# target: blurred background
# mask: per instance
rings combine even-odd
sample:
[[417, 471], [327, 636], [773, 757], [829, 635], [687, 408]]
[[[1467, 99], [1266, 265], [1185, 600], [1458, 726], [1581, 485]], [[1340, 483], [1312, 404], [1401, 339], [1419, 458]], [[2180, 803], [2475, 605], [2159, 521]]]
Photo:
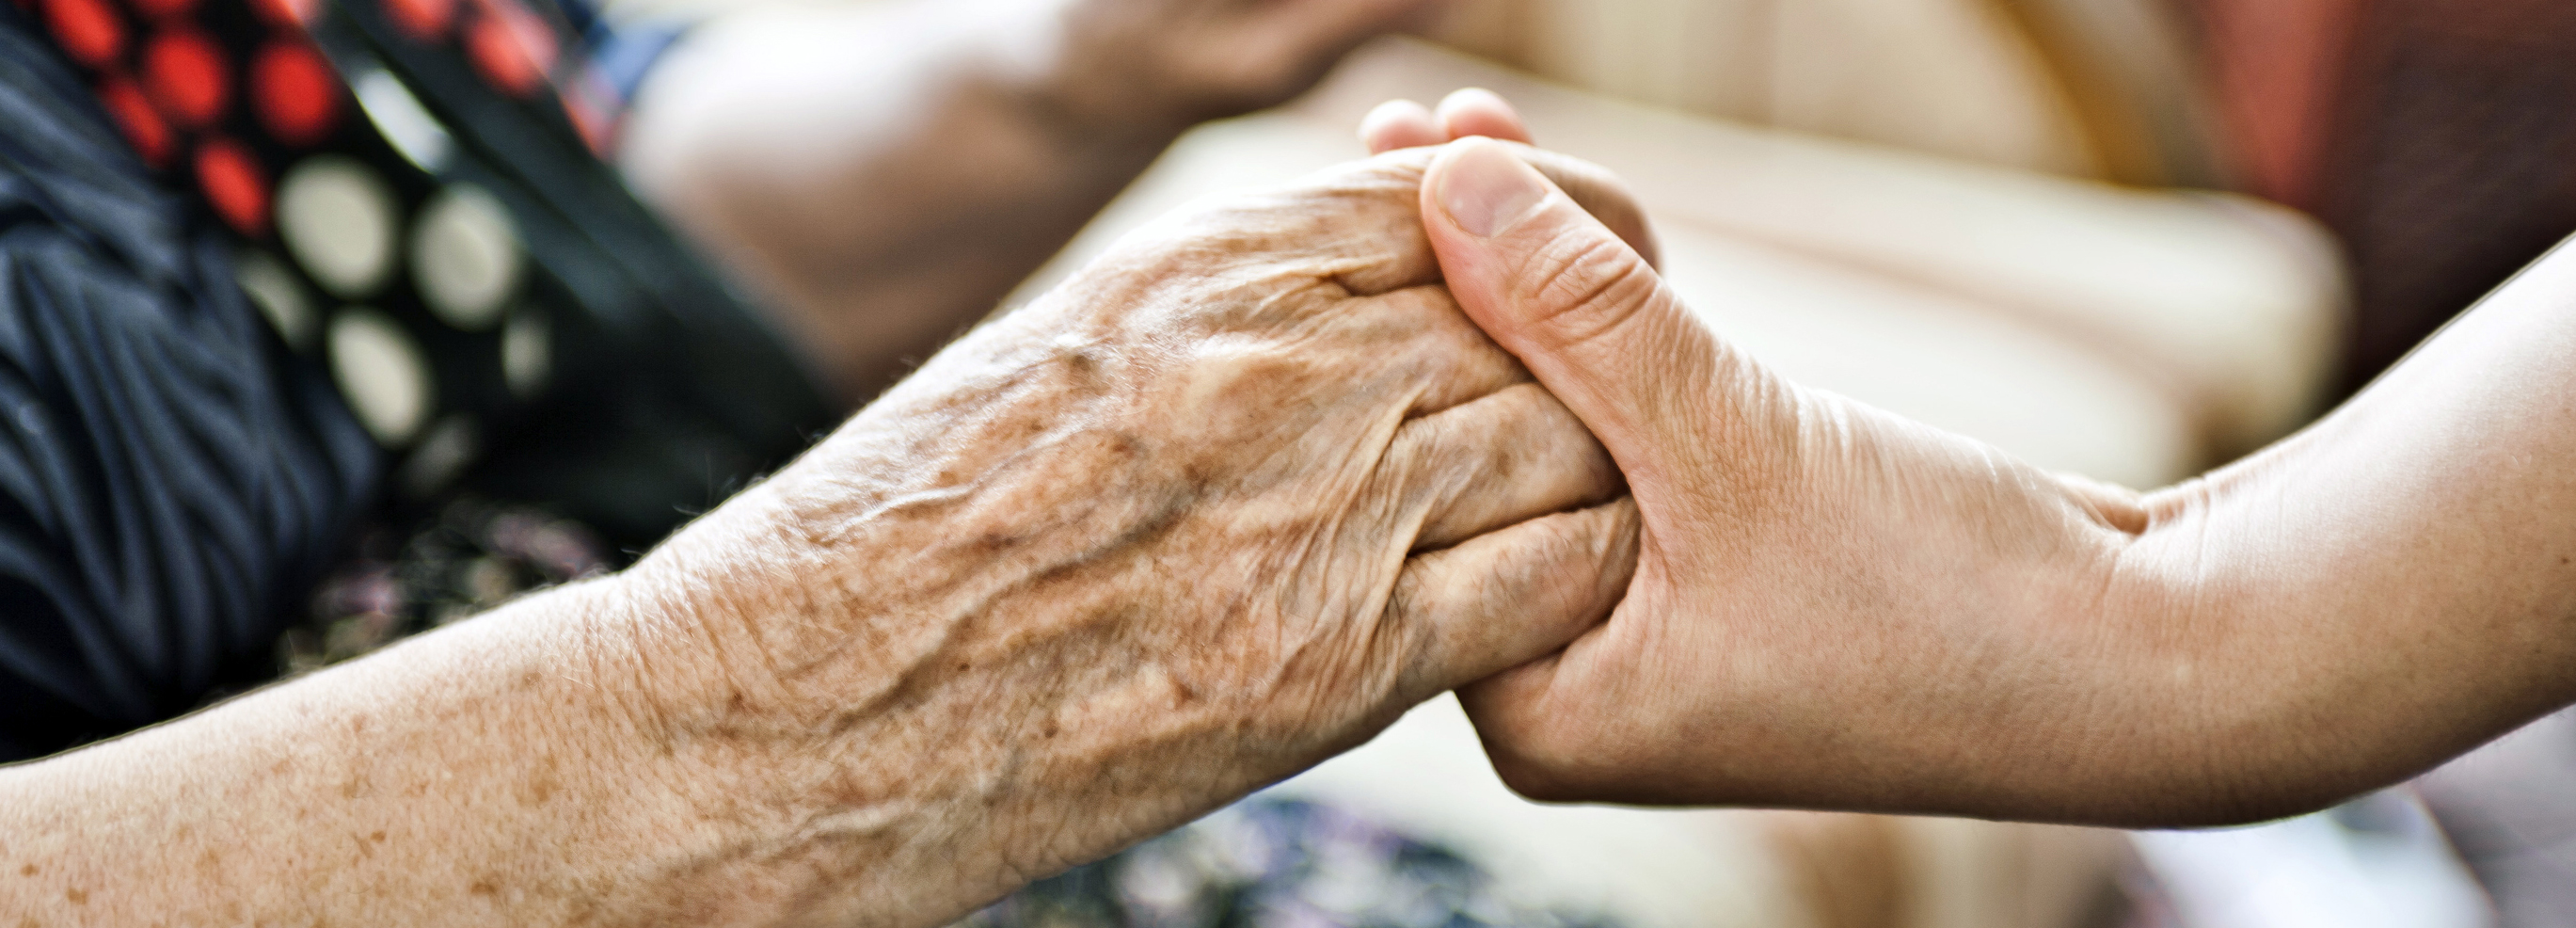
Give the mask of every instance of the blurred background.
[[[1667, 279], [1711, 326], [1792, 378], [1992, 443], [2039, 465], [2143, 489], [2184, 480], [2290, 435], [2576, 228], [2576, 3], [2537, 0], [1451, 0], [1408, 32], [1369, 41], [1289, 104], [1192, 128], [1005, 300], [1003, 311], [1040, 293], [1128, 231], [1198, 196], [1273, 184], [1364, 154], [1353, 127], [1377, 103], [1485, 86], [1514, 102], [1542, 143], [1623, 174], [1657, 223]], [[356, 414], [309, 467], [324, 499], [289, 561], [312, 560], [313, 595], [240, 604], [243, 615], [308, 608], [295, 629], [242, 623], [248, 669], [203, 667], [95, 718], [40, 692], [0, 689], [0, 708], [53, 726], [0, 756], [37, 756], [478, 613], [529, 588], [609, 569], [796, 449], [961, 321], [976, 317], [1097, 205], [1043, 163], [1011, 175], [940, 170], [934, 99], [895, 87], [746, 147], [860, 137], [874, 124], [922, 130], [884, 146], [860, 203], [731, 201], [760, 226], [615, 171], [617, 113], [655, 58], [701, 20], [765, 3], [896, 7], [1002, 21], [1077, 0], [608, 0], [601, 29], [587, 5], [506, 0], [261, 1], [17, 0], [159, 181], [195, 191], [228, 229], [206, 305], [263, 315], [283, 341], [235, 338], [251, 361], [291, 351]], [[2149, 833], [1891, 816], [1534, 805], [1500, 784], [1454, 699], [1440, 698], [1354, 752], [1143, 846], [1042, 882], [967, 919], [976, 926], [1811, 928], [2468, 928], [2576, 925], [2576, 720], [2553, 716], [2412, 783], [2318, 814], [2243, 829]], [[856, 336], [875, 364], [836, 386], [801, 369], [793, 313], [759, 315], [800, 301], [902, 318]], [[820, 279], [884, 277], [885, 292], [800, 293], [755, 232], [823, 242]], [[904, 275], [979, 260], [998, 282]], [[963, 177], [995, 195], [958, 210], [976, 192], [907, 181]], [[171, 550], [223, 546], [173, 522]], [[733, 176], [800, 167], [789, 157], [736, 166]], [[1081, 204], [1054, 229], [1044, 204]], [[173, 598], [173, 628], [202, 611]]]

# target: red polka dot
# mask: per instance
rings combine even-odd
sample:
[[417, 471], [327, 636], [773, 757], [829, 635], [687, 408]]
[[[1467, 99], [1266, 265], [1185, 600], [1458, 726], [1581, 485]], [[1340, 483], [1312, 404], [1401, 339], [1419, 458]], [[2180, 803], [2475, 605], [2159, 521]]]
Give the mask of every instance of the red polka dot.
[[272, 40], [256, 54], [251, 73], [251, 91], [254, 108], [264, 128], [279, 141], [295, 147], [311, 146], [325, 138], [336, 125], [342, 91], [336, 74], [316, 49], [298, 40]]
[[167, 166], [172, 152], [173, 134], [169, 126], [138, 86], [122, 76], [109, 76], [102, 81], [96, 90], [101, 104], [144, 162], [156, 168]]
[[219, 46], [201, 33], [191, 30], [174, 30], [154, 37], [144, 50], [143, 77], [147, 91], [173, 121], [187, 127], [201, 127], [217, 121], [229, 105], [231, 89], [228, 65]]
[[535, 91], [551, 69], [557, 50], [553, 33], [533, 14], [513, 4], [492, 3], [483, 14], [467, 27], [466, 40], [467, 56], [488, 82], [511, 94], [525, 96]]
[[227, 138], [211, 137], [201, 142], [196, 151], [195, 168], [200, 188], [221, 218], [241, 234], [257, 237], [265, 234], [268, 222], [269, 197], [268, 182], [260, 165], [241, 145]]
[[102, 0], [45, 0], [47, 20], [61, 48], [75, 61], [93, 68], [103, 69], [113, 65], [123, 52], [125, 39], [124, 25], [113, 10]]
[[195, 6], [197, 0], [131, 0], [132, 7], [147, 16], [155, 18], [167, 18], [185, 14]]
[[426, 42], [435, 42], [445, 38], [454, 22], [456, 10], [456, 0], [383, 0], [384, 11], [396, 26], [415, 39]]
[[249, 0], [250, 6], [261, 19], [274, 26], [299, 28], [312, 21], [319, 0]]

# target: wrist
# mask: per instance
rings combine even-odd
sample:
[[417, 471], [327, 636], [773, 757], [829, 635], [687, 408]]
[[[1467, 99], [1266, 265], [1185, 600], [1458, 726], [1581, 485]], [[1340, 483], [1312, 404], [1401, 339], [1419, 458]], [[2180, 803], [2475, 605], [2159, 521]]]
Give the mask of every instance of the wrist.
[[[879, 502], [843, 497], [826, 513], [811, 505], [818, 489], [791, 472], [738, 497], [623, 575], [631, 597], [657, 614], [665, 629], [648, 664], [668, 672], [654, 685], [649, 737], [667, 749], [657, 777], [677, 804], [728, 833], [668, 883], [682, 895], [740, 900], [746, 914], [791, 921], [865, 920], [888, 925], [944, 924], [1022, 883], [1136, 837], [1107, 831], [1156, 797], [1122, 794], [1117, 810], [1074, 799], [1087, 772], [1132, 752], [1131, 734], [1088, 723], [1076, 705], [1098, 695], [1094, 679], [1067, 679], [1065, 655], [1043, 652], [1052, 633], [1026, 604], [961, 605], [948, 595], [964, 584], [1010, 586], [1036, 569], [991, 557], [961, 558], [887, 515], [853, 526], [835, 517]], [[989, 534], [954, 516], [934, 521], [962, 538]], [[867, 471], [866, 464], [836, 459], [828, 469], [837, 474]], [[743, 886], [774, 888], [768, 896], [744, 894]]]
[[[968, 34], [978, 50], [964, 57], [975, 75], [971, 82], [996, 96], [1057, 147], [1073, 152], [1147, 150], [1158, 153], [1181, 133], [1212, 115], [1177, 93], [1169, 80], [1157, 79], [1148, 63], [1154, 56], [1134, 42], [1118, 43], [1104, 36], [1076, 10], [1062, 9], [1044, 15], [1027, 17], [1009, 29], [982, 28]], [[949, 13], [964, 20], [978, 15], [970, 8]]]
[[782, 552], [711, 540], [741, 507], [739, 496], [613, 578], [619, 616], [635, 646], [619, 675], [635, 681], [628, 717], [635, 744], [648, 748], [634, 778], [634, 806], [658, 810], [648, 828], [665, 836], [636, 862], [652, 889], [636, 920], [724, 924], [833, 923], [856, 920], [851, 899], [867, 899], [866, 922], [894, 926], [936, 923], [905, 901], [893, 852], [924, 837], [923, 816], [900, 795], [872, 786], [901, 761], [851, 736], [859, 693], [830, 693], [840, 676], [817, 673], [813, 659], [869, 638], [848, 612], [789, 601], [788, 592], [813, 592], [834, 585], [819, 577], [800, 587], [763, 586], [757, 580]]
[[2104, 809], [2107, 822], [2165, 827], [2240, 824], [2309, 811], [2361, 791], [2370, 776], [2349, 777], [2361, 759], [2354, 744], [2339, 744], [2340, 731], [2317, 697], [2341, 689], [2322, 680], [2354, 662], [2318, 652], [2319, 641], [2295, 628], [2296, 620], [2251, 598], [2255, 590], [2231, 575], [2241, 554], [2229, 552], [2224, 486], [2197, 481], [2136, 499], [2139, 521], [2089, 579], [2088, 607], [2075, 614], [2103, 629], [2098, 646], [2109, 659], [2097, 662], [2084, 754], [2094, 759], [2086, 793], [2127, 798]]
[[2072, 475], [2049, 474], [2060, 513], [2050, 541], [2000, 539], [2025, 555], [1996, 561], [2009, 567], [1986, 578], [1995, 602], [2028, 604], [2006, 634], [2034, 645], [2042, 663], [1997, 718], [1989, 736], [2024, 763], [1992, 765], [1999, 811], [2010, 817], [2146, 826], [2209, 822], [2234, 815], [2228, 806], [2241, 800], [2228, 777], [2260, 748], [2228, 713], [2251, 708], [2255, 694], [2246, 688], [2245, 636], [2233, 624], [2228, 604], [2211, 596], [2197, 571], [2206, 538], [2170, 500]]

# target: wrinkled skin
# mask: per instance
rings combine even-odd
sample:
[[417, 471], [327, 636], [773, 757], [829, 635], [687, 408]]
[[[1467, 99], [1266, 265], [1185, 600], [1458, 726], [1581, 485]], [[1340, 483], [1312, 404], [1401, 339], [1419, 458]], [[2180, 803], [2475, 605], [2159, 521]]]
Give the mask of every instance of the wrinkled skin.
[[[848, 797], [868, 808], [870, 827], [912, 818], [941, 838], [847, 862], [852, 881], [920, 852], [954, 862], [957, 807], [1030, 807], [980, 870], [1016, 877], [1052, 872], [1166, 828], [1362, 741], [1417, 701], [1549, 651], [1606, 613], [1628, 571], [1634, 523], [1609, 460], [1570, 415], [1459, 313], [1438, 282], [1412, 203], [1424, 153], [1404, 153], [1283, 193], [1234, 202], [1141, 232], [1047, 298], [957, 344], [803, 460], [638, 567], [644, 581], [713, 584], [727, 606], [711, 617], [718, 648], [779, 682], [738, 702], [684, 699], [667, 721], [684, 740], [718, 758], [781, 738], [821, 761], [783, 794], [724, 793], [739, 815], [793, 814], [818, 793]], [[904, 881], [856, 895], [875, 906], [900, 897], [944, 916], [1009, 886]], [[867, 630], [817, 651], [807, 624], [823, 616], [858, 616]], [[908, 759], [898, 766], [853, 761], [885, 754]]]
[[[138, 735], [0, 773], [0, 894], [44, 923], [937, 925], [1053, 871], [1148, 837], [1361, 742], [1419, 700], [1552, 651], [1609, 612], [1634, 564], [1636, 520], [1610, 461], [1579, 424], [1449, 302], [1422, 232], [1415, 192], [1428, 152], [1405, 152], [1324, 174], [1287, 190], [1203, 208], [1137, 236], [1040, 302], [967, 336], [793, 465], [697, 521], [621, 575], [561, 589]], [[1634, 211], [1589, 168], [1527, 152], [1639, 240]]]

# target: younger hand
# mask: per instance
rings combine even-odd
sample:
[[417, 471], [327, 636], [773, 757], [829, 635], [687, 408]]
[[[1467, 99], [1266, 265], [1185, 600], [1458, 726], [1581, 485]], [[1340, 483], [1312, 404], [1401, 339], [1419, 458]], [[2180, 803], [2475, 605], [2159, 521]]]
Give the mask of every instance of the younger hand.
[[[2218, 752], [2195, 722], [2159, 714], [2190, 700], [2196, 655], [2174, 632], [2111, 616], [2073, 622], [2115, 582], [2140, 582], [2112, 569], [2146, 518], [2134, 494], [2042, 473], [1989, 447], [1785, 381], [1708, 329], [1682, 305], [1650, 265], [1499, 144], [1467, 139], [1441, 152], [1423, 186], [1424, 214], [1448, 283], [1464, 309], [1590, 427], [1624, 472], [1642, 516], [1639, 564], [1625, 598], [1608, 621], [1553, 656], [1461, 691], [1504, 778], [1525, 793], [1548, 799], [1823, 807], [2107, 821], [2163, 820], [2208, 815], [2206, 770], [2140, 758]], [[1383, 119], [1387, 136], [1422, 136], [1416, 119]]]
[[[2149, 496], [2038, 471], [1988, 447], [1781, 380], [1691, 317], [1649, 265], [1489, 143], [1447, 149], [1424, 181], [1424, 213], [1448, 283], [1464, 308], [1600, 437], [1626, 474], [1643, 518], [1640, 567], [1614, 617], [1560, 654], [1463, 692], [1504, 776], [1545, 798], [1812, 806], [2161, 826], [2246, 822], [2306, 811], [2403, 779], [2576, 699], [2576, 637], [2568, 636], [2572, 485], [2559, 466], [2576, 442], [2568, 421], [2565, 294], [2576, 290], [2576, 262], [2545, 261], [2324, 422], [2231, 467]], [[1469, 92], [1430, 112], [1403, 102], [1379, 108], [1363, 133], [1377, 148], [1434, 144], [1473, 134], [1528, 140], [1501, 100]]]

